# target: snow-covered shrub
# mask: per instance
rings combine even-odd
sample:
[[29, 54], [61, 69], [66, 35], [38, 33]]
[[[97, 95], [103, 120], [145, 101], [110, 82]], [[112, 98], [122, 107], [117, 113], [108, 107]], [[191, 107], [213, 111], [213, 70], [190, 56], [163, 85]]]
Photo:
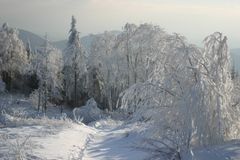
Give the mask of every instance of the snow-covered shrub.
[[0, 146], [4, 148], [5, 147], [6, 147], [6, 151], [5, 149], [1, 150], [2, 151], [0, 155], [0, 159], [7, 160], [23, 160], [31, 158], [27, 156], [32, 152], [32, 147], [33, 147], [32, 143], [30, 139], [30, 136], [23, 136], [19, 135], [15, 137], [15, 135], [7, 134], [3, 132], [3, 133], [0, 134]]
[[37, 109], [39, 101], [39, 94], [38, 90], [36, 90], [32, 92], [29, 97], [31, 104], [32, 102], [33, 107]]
[[35, 115], [32, 117], [30, 117], [26, 116], [25, 112], [15, 113], [10, 113], [6, 112], [3, 110], [0, 114], [0, 126], [3, 127], [29, 126], [36, 125], [46, 126], [51, 127], [57, 128], [66, 127], [71, 127], [73, 123], [72, 124], [72, 120], [67, 117], [66, 114], [62, 114], [62, 115], [63, 116], [59, 117], [50, 118], [46, 116], [41, 116]]
[[33, 147], [31, 142], [30, 140], [30, 136], [26, 137], [23, 138], [19, 137], [13, 142], [9, 139], [7, 139], [7, 144], [9, 149], [8, 158], [14, 157], [14, 159], [19, 160], [23, 160], [28, 159], [27, 155], [29, 151], [30, 153], [32, 148]]
[[87, 101], [86, 105], [78, 108], [74, 108], [73, 111], [74, 119], [77, 121], [82, 121], [84, 123], [89, 123], [93, 121], [95, 121], [99, 119], [100, 119], [103, 114], [103, 112], [98, 108], [97, 104], [93, 98], [92, 98]]
[[20, 119], [22, 123], [24, 123], [28, 125], [39, 124], [44, 126], [48, 126], [61, 127], [61, 126], [70, 127], [72, 126], [72, 122], [71, 119], [67, 118], [56, 119], [54, 118], [49, 118], [45, 116], [46, 117], [40, 117], [39, 119], [37, 118], [32, 118]]

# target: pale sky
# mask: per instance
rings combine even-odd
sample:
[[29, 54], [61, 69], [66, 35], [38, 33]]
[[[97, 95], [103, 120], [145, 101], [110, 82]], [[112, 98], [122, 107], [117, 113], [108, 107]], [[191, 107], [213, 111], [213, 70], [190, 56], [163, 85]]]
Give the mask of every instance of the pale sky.
[[52, 40], [59, 40], [66, 39], [69, 28], [70, 27], [71, 15], [75, 16], [78, 22], [77, 26], [82, 36], [92, 33], [100, 33], [106, 30], [121, 30], [125, 23], [127, 22], [139, 24], [145, 22], [160, 26], [170, 33], [176, 32], [185, 36], [192, 43], [200, 45], [205, 36], [216, 31], [222, 32], [228, 36], [229, 42], [231, 48], [240, 48], [240, 0], [0, 0], [0, 23], [8, 22], [10, 26], [28, 30], [42, 36], [47, 32], [49, 36]]

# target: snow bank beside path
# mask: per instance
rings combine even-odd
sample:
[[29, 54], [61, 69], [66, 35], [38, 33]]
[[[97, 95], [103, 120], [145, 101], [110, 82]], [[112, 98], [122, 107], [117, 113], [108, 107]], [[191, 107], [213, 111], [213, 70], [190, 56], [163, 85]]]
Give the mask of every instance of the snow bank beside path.
[[117, 121], [110, 119], [104, 119], [91, 124], [92, 126], [96, 127], [97, 131], [97, 134], [93, 135], [92, 138], [84, 152], [84, 156], [83, 156], [82, 160], [142, 160], [147, 158], [149, 154], [145, 152], [136, 148], [137, 144], [141, 142], [143, 139], [142, 135], [137, 134], [137, 130], [141, 127], [134, 124], [130, 125], [125, 125], [123, 121]]
[[80, 121], [86, 124], [90, 123], [91, 122], [96, 121], [102, 118], [103, 118], [103, 111], [98, 108], [97, 105], [96, 101], [92, 98], [88, 100], [85, 106], [79, 107], [80, 108], [75, 108], [73, 109], [73, 113], [75, 121]]

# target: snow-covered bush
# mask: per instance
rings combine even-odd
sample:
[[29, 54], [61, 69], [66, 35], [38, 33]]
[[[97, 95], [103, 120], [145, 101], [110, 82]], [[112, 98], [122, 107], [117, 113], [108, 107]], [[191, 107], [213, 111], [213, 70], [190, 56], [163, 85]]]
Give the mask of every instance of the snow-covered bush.
[[58, 128], [65, 127], [71, 127], [72, 125], [73, 124], [71, 119], [67, 118], [65, 114], [62, 115], [64, 116], [57, 118], [50, 118], [46, 116], [39, 116], [35, 115], [35, 117], [28, 117], [24, 115], [20, 116], [17, 116], [12, 113], [8, 113], [4, 112], [1, 114], [0, 115], [0, 125], [3, 124], [3, 125], [8, 127], [25, 126], [40, 125], [45, 126]]
[[85, 106], [79, 107], [80, 108], [75, 108], [73, 109], [73, 113], [75, 121], [82, 121], [84, 123], [89, 123], [95, 121], [99, 119], [103, 116], [103, 112], [98, 108], [97, 104], [93, 98], [92, 98], [88, 100]]
[[[0, 145], [3, 146], [7, 147], [7, 152], [5, 152], [1, 153], [0, 158], [6, 160], [4, 159], [13, 160], [22, 160], [29, 159], [28, 155], [29, 155], [31, 151], [33, 146], [30, 139], [30, 136], [16, 136], [16, 137], [6, 134], [5, 135], [4, 133], [0, 135]], [[14, 137], [14, 139], [12, 138]]]
[[12, 143], [10, 139], [5, 139], [7, 140], [7, 144], [9, 149], [8, 158], [12, 159], [9, 157], [14, 157], [14, 159], [19, 160], [24, 160], [29, 158], [27, 156], [29, 151], [30, 153], [32, 148], [33, 147], [31, 142], [30, 140], [30, 136], [26, 137], [23, 137], [25, 138], [19, 137], [15, 140], [14, 139], [14, 143], [13, 141]]
[[37, 109], [38, 108], [39, 98], [39, 94], [38, 90], [36, 90], [32, 92], [29, 96], [30, 102], [32, 103], [33, 107]]

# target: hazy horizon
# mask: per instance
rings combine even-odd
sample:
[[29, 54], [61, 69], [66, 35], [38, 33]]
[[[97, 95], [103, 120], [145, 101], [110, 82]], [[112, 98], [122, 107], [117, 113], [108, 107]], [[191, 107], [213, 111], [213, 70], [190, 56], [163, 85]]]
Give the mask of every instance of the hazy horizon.
[[20, 0], [0, 0], [0, 23], [8, 22], [10, 26], [26, 30], [42, 36], [47, 32], [50, 38], [55, 41], [62, 40], [67, 38], [70, 25], [71, 17], [73, 14], [77, 20], [77, 27], [82, 36], [90, 34], [102, 33], [106, 30], [117, 30], [121, 31], [124, 24], [128, 22], [137, 24], [144, 23], [151, 23], [165, 29], [168, 33], [176, 32], [185, 36], [190, 43], [200, 45], [204, 37], [216, 31], [222, 32], [228, 36], [230, 48], [240, 48], [239, 40], [240, 42], [240, 22], [238, 22], [237, 17], [240, 17], [240, 2], [232, 0], [231, 2], [224, 0], [211, 0], [211, 2], [204, 0], [183, 0], [180, 2], [177, 0], [123, 0], [119, 1], [115, 0], [83, 0], [79, 1], [75, 0]]

